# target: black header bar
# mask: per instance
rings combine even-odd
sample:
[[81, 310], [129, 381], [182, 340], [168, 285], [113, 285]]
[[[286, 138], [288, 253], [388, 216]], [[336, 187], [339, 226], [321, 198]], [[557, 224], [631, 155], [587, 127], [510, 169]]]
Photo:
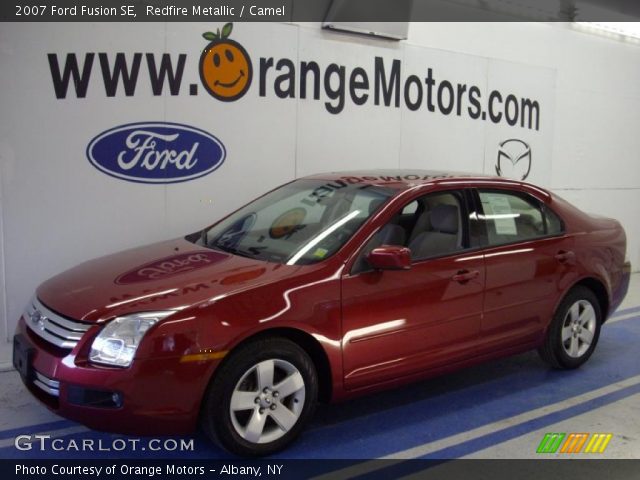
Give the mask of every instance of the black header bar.
[[168, 22], [181, 22], [298, 21], [326, 21], [329, 13], [331, 22], [393, 22], [426, 21], [432, 22], [451, 21], [471, 22], [478, 21], [638, 21], [640, 17], [640, 2], [633, 0], [393, 0], [124, 0], [118, 2], [99, 0], [3, 0], [0, 4], [0, 21], [5, 22]]

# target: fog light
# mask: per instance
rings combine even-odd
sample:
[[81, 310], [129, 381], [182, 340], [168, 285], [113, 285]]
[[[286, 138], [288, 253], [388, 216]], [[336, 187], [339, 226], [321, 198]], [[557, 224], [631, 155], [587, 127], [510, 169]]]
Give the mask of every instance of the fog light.
[[123, 397], [121, 393], [117, 392], [89, 389], [74, 385], [70, 385], [67, 389], [67, 401], [71, 404], [85, 406], [104, 408], [120, 408], [123, 404]]
[[112, 395], [112, 401], [115, 407], [118, 408], [122, 406], [122, 397], [120, 393], [114, 392]]

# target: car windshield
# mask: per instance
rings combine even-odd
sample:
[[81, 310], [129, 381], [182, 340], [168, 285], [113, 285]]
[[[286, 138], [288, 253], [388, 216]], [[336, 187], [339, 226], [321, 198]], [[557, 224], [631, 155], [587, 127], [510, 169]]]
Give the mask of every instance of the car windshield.
[[389, 188], [363, 184], [352, 184], [342, 181], [334, 181], [303, 179], [287, 184], [257, 199], [217, 224], [202, 231], [196, 243], [215, 249], [256, 259], [293, 265], [311, 264], [324, 260], [340, 249], [359, 227], [393, 195], [394, 191]]

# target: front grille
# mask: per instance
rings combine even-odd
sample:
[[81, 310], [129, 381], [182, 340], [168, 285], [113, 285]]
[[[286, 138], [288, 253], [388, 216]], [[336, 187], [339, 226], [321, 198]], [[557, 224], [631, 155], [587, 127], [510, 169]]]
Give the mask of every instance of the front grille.
[[91, 324], [83, 323], [65, 318], [53, 312], [45, 306], [35, 297], [29, 304], [25, 312], [25, 320], [27, 325], [33, 333], [50, 343], [64, 349], [71, 349], [75, 347], [85, 333], [91, 328]]

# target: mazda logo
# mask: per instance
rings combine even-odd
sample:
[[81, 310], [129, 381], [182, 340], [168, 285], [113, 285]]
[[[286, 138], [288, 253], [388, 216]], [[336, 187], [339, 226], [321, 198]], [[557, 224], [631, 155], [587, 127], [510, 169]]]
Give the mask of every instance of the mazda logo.
[[530, 145], [524, 141], [519, 139], [508, 139], [499, 144], [495, 169], [498, 176], [519, 180], [524, 180], [529, 176], [531, 168], [532, 154]]

